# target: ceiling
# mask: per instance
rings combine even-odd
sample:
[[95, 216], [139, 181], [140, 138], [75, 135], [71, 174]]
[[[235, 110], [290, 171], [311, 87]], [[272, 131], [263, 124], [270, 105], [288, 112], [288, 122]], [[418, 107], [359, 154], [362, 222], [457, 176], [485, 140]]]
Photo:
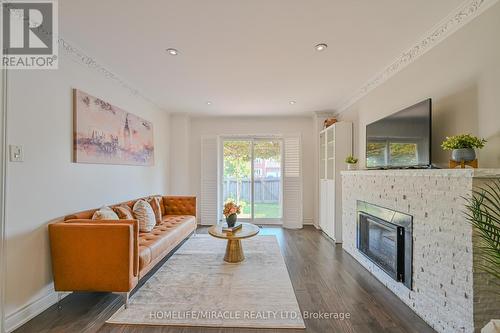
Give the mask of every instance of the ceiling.
[[[59, 2], [59, 28], [61, 36], [83, 50], [140, 91], [144, 95], [169, 112], [186, 112], [198, 115], [302, 115], [317, 111], [333, 110], [350, 97], [368, 80], [390, 63], [421, 36], [461, 4], [462, 0], [251, 0], [141, 0], [65, 0]], [[328, 43], [327, 51], [319, 52], [313, 48], [317, 43]], [[171, 56], [164, 50], [171, 47], [179, 50], [179, 55]]]

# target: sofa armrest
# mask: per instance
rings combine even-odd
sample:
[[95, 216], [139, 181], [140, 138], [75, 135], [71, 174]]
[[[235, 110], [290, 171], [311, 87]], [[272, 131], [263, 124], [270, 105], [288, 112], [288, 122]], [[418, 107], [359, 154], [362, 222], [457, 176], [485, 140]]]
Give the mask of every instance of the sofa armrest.
[[196, 216], [196, 196], [163, 196], [163, 202], [165, 209], [165, 215], [187, 215]]
[[71, 220], [61, 223], [49, 224], [49, 232], [55, 291], [92, 291], [129, 292], [138, 282], [138, 229], [136, 220], [103, 221], [81, 220]]

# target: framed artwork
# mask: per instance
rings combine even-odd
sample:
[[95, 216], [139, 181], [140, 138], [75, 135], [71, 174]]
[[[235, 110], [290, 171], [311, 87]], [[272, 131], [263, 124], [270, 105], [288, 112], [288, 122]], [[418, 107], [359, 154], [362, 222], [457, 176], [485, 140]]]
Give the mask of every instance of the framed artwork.
[[74, 162], [81, 163], [114, 164], [149, 166], [154, 165], [154, 146], [153, 127], [150, 122], [78, 89], [73, 89], [74, 149]]

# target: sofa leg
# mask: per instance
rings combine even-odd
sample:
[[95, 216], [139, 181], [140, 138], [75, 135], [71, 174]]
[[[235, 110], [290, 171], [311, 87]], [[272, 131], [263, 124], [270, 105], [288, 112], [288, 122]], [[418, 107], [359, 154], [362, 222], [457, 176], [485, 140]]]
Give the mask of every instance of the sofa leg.
[[128, 292], [122, 292], [118, 294], [121, 294], [123, 296], [124, 300], [124, 305], [125, 309], [127, 309], [129, 305], [129, 297], [130, 293]]
[[63, 293], [61, 292], [57, 292], [57, 309], [60, 310], [62, 309], [62, 305], [61, 302], [63, 297]]

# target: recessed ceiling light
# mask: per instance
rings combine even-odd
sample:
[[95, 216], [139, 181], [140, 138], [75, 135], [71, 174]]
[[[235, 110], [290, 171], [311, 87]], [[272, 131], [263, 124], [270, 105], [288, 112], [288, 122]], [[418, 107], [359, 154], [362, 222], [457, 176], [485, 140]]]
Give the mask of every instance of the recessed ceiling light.
[[167, 53], [173, 56], [175, 56], [179, 54], [178, 50], [173, 48], [170, 48], [166, 49]]
[[327, 49], [328, 45], [324, 43], [319, 43], [321, 44], [317, 44], [315, 47], [316, 50], [319, 51], [323, 51]]
[[292, 105], [296, 104], [296, 101], [291, 101], [288, 103]]
[[212, 102], [211, 101], [207, 101], [206, 104], [208, 105], [212, 105]]

